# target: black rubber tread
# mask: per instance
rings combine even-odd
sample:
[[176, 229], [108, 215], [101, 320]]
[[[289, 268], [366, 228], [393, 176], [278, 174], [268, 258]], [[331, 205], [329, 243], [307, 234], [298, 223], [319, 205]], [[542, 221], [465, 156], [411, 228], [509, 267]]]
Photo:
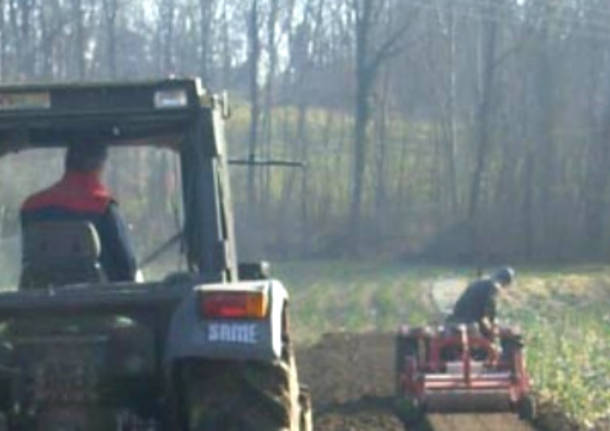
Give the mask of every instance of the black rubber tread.
[[302, 385], [300, 386], [299, 401], [299, 431], [313, 431], [313, 410], [312, 406], [311, 393], [308, 387]]
[[291, 361], [279, 360], [269, 363], [254, 361], [239, 362], [235, 361], [196, 360], [183, 362], [181, 376], [184, 383], [185, 396], [183, 401], [187, 403], [188, 431], [210, 431], [214, 430], [241, 431], [299, 431], [300, 414], [299, 401], [299, 390], [293, 356], [290, 354]]

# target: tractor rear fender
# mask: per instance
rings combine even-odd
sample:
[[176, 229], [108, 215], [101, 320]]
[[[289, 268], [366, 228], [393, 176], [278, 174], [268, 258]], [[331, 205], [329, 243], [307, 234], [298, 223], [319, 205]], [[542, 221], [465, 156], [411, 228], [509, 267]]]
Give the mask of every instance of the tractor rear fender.
[[[196, 286], [189, 294], [185, 296], [172, 315], [168, 332], [164, 359], [167, 365], [178, 359], [192, 358], [272, 361], [281, 357], [283, 347], [282, 342], [283, 311], [288, 299], [288, 293], [282, 284], [275, 280], [262, 280], [228, 284], [206, 285]], [[202, 299], [206, 294], [237, 294], [262, 293], [266, 300], [266, 312], [262, 318], [245, 317], [216, 317], [206, 316], [202, 306]]]

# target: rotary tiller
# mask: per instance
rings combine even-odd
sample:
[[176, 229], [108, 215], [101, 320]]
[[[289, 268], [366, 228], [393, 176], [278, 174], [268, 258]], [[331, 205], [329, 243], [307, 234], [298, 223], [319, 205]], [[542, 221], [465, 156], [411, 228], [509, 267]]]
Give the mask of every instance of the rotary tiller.
[[492, 340], [482, 335], [475, 325], [454, 325], [435, 329], [402, 327], [397, 335], [396, 354], [397, 407], [401, 418], [407, 422], [416, 422], [422, 418], [426, 412], [483, 412], [516, 411], [522, 419], [531, 420], [535, 417], [534, 403], [530, 393], [530, 378], [526, 370], [520, 335], [509, 329], [500, 329], [497, 336], [502, 347], [501, 352]]

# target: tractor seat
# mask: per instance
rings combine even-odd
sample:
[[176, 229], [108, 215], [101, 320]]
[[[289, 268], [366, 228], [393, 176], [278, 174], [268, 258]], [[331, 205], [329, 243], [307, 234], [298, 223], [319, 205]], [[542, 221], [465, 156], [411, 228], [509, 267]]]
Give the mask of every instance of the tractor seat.
[[55, 287], [83, 283], [99, 283], [106, 282], [107, 278], [100, 263], [101, 246], [97, 231], [91, 222], [84, 221], [72, 221], [68, 222], [44, 222], [27, 224], [23, 232], [23, 265], [20, 283], [20, 289]]

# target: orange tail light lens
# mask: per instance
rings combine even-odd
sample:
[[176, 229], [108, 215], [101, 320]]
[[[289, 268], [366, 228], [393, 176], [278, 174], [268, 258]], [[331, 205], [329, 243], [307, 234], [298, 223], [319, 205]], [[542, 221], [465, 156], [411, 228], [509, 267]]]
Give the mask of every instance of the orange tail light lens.
[[213, 318], [263, 318], [267, 315], [268, 303], [267, 296], [262, 292], [206, 292], [201, 294], [201, 311], [204, 317]]

